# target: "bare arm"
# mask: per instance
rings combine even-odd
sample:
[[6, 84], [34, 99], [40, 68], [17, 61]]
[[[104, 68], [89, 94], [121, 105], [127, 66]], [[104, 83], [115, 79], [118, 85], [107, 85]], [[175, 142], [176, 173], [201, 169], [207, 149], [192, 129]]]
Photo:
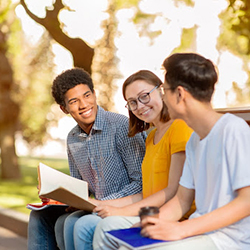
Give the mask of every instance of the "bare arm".
[[[154, 194], [144, 199], [137, 200], [137, 202], [132, 202], [126, 206], [122, 205], [119, 202], [120, 199], [112, 201], [107, 201], [110, 202], [109, 206], [105, 206], [105, 203], [100, 203], [102, 204], [93, 210], [98, 213], [101, 217], [105, 217], [113, 215], [134, 216], [138, 215], [139, 209], [144, 206], [157, 206], [159, 207], [172, 198], [176, 193], [178, 188], [178, 184], [181, 176], [185, 159], [185, 152], [179, 152], [172, 155], [171, 158], [170, 173], [169, 171], [168, 185], [165, 189], [161, 190]], [[114, 208], [116, 205], [120, 208]]]
[[232, 224], [250, 215], [250, 186], [239, 189], [237, 192], [238, 194], [235, 199], [226, 205], [215, 210], [198, 218], [192, 219], [189, 224], [183, 223], [183, 230], [185, 231], [186, 237], [193, 235], [197, 235], [212, 231]]
[[160, 209], [160, 218], [162, 218], [169, 221], [177, 221], [182, 218], [183, 215], [190, 210], [192, 203], [194, 199], [195, 191], [192, 189], [188, 189], [180, 185], [179, 184], [178, 190], [176, 194], [170, 201], [163, 205]]
[[[150, 218], [146, 219], [142, 222], [143, 229], [141, 233], [146, 236], [157, 239], [172, 240], [177, 240], [185, 238], [190, 236], [194, 236], [222, 228], [232, 224], [250, 215], [250, 186], [238, 189], [238, 196], [232, 201], [226, 205], [215, 210], [211, 212], [197, 218], [192, 219], [181, 222], [177, 222], [163, 221], [164, 216], [160, 217], [161, 219]], [[155, 224], [147, 227], [147, 225], [149, 222]], [[160, 211], [163, 213], [167, 212], [167, 206], [165, 210]], [[179, 211], [180, 207], [176, 210]]]
[[142, 199], [142, 195], [143, 194], [140, 193], [132, 195], [117, 199], [111, 200], [98, 200], [90, 198], [88, 199], [97, 206], [106, 206], [121, 207], [134, 203]]

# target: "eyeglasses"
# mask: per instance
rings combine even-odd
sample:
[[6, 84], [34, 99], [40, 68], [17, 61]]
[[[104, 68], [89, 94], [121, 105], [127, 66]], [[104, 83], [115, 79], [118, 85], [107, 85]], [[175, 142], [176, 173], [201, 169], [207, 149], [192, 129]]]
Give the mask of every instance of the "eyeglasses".
[[167, 90], [171, 90], [171, 88], [170, 87], [166, 88], [165, 88], [162, 86], [160, 86], [160, 88], [162, 95], [165, 95]]
[[151, 98], [150, 99], [150, 94], [156, 89], [159, 87], [158, 85], [154, 87], [150, 92], [141, 94], [142, 95], [139, 95], [137, 99], [128, 101], [126, 105], [124, 106], [127, 108], [131, 111], [135, 111], [137, 109], [138, 105], [138, 101], [142, 103], [142, 104], [146, 104], [150, 102]]

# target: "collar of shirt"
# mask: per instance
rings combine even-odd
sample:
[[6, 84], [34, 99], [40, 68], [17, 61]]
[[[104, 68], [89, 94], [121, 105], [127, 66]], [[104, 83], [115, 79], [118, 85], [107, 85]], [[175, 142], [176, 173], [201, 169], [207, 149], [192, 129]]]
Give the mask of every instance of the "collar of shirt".
[[98, 106], [98, 108], [96, 118], [89, 135], [84, 132], [78, 124], [77, 125], [75, 131], [73, 133], [74, 136], [77, 135], [85, 138], [92, 135], [93, 134], [97, 131], [102, 131], [103, 129], [104, 124], [105, 120], [105, 111], [102, 107]]

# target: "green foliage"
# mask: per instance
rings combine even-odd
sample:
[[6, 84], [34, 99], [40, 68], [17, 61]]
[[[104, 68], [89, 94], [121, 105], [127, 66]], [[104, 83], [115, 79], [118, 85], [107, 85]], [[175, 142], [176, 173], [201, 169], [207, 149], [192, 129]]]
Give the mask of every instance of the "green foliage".
[[52, 80], [54, 77], [54, 66], [53, 59], [54, 55], [51, 48], [51, 40], [46, 32], [38, 43], [34, 44], [27, 40], [22, 31], [21, 22], [15, 15], [14, 9], [16, 5], [11, 5], [11, 1], [5, 1], [0, 2], [0, 28], [6, 34], [7, 40], [7, 46], [6, 55], [11, 63], [14, 76], [14, 83], [10, 93], [9, 93], [15, 102], [17, 102], [20, 109], [19, 124], [18, 130], [23, 134], [23, 138], [29, 143], [31, 148], [37, 145], [41, 145], [46, 141], [48, 134], [46, 130], [50, 121], [48, 114], [51, 106], [54, 102], [51, 95], [51, 89]]
[[248, 54], [249, 46], [249, 38], [248, 38], [240, 33], [235, 32], [234, 27], [234, 23], [235, 23], [237, 19], [233, 18], [234, 14], [232, 8], [228, 8], [227, 10], [221, 13], [219, 17], [222, 20], [221, 31], [217, 44], [218, 49], [227, 49], [240, 56], [243, 56]]
[[188, 29], [184, 28], [183, 29], [182, 31], [181, 42], [180, 46], [176, 48], [172, 51], [172, 53], [185, 52], [196, 51], [196, 34], [197, 26], [195, 26], [193, 27]]
[[154, 14], [149, 14], [142, 12], [138, 9], [135, 16], [134, 15], [133, 21], [134, 23], [137, 27], [139, 35], [142, 36], [148, 37], [151, 41], [152, 44], [154, 40], [154, 39], [158, 37], [162, 32], [161, 30], [153, 31], [152, 32], [150, 24], [154, 23], [155, 19], [158, 16]]
[[[116, 3], [117, 9], [128, 8], [134, 7], [138, 7], [138, 6], [141, 1], [142, 0], [114, 0], [115, 5]], [[187, 5], [188, 6], [192, 6], [190, 7], [194, 6], [194, 1], [192, 0], [175, 0], [175, 2], [176, 4], [183, 3]]]
[[236, 82], [233, 82], [233, 88], [232, 88], [236, 96], [236, 103], [237, 101], [239, 102], [235, 104], [238, 105], [243, 105], [247, 103], [248, 105], [249, 101], [249, 90], [248, 92], [244, 91], [240, 88]]
[[114, 2], [116, 6], [116, 8], [117, 10], [125, 8], [129, 8], [133, 7], [138, 6], [138, 5], [141, 0], [124, 0], [126, 1], [122, 0], [114, 0]]
[[50, 122], [47, 115], [50, 111], [50, 108], [54, 101], [51, 94], [51, 86], [54, 75], [53, 71], [54, 67], [53, 58], [54, 56], [51, 50], [51, 40], [46, 33], [40, 40], [39, 44], [31, 45], [24, 51], [24, 55], [27, 61], [22, 66], [22, 72], [18, 70], [19, 94], [19, 100], [21, 108], [20, 121], [20, 127], [24, 139], [30, 144], [31, 148], [45, 143], [48, 138], [47, 128]]
[[11, 1], [9, 0], [2, 0], [0, 3], [0, 24], [2, 24], [6, 22], [8, 15], [9, 12], [11, 8]]
[[6, 208], [13, 209], [20, 212], [28, 213], [31, 211], [26, 208], [26, 203], [37, 202], [41, 202], [38, 196], [37, 183], [38, 185], [37, 178], [37, 167], [40, 161], [41, 162], [49, 166], [59, 170], [69, 175], [68, 163], [66, 159], [31, 158], [27, 157], [20, 157], [19, 162], [23, 178], [19, 181], [8, 181], [0, 180], [0, 206]]
[[[235, 36], [234, 42], [236, 42], [236, 46], [233, 46], [233, 50], [234, 48], [238, 53], [243, 54], [250, 54], [250, 2], [247, 0], [229, 0], [229, 5], [227, 9], [224, 13], [222, 13], [221, 17], [223, 21], [223, 28], [224, 28], [222, 33], [226, 32], [227, 33], [229, 28], [229, 31], [235, 34], [234, 35], [230, 35], [231, 37]], [[232, 44], [231, 42], [229, 46], [233, 45]]]
[[[221, 27], [221, 32], [217, 42], [217, 46], [218, 50], [228, 50], [242, 59], [244, 71], [248, 74], [250, 80], [250, 70], [249, 66], [250, 52], [250, 2], [247, 0], [229, 0], [228, 8], [219, 15], [222, 22]], [[236, 82], [233, 82], [233, 86], [232, 90], [236, 96], [236, 100], [235, 103], [229, 104], [230, 106], [241, 105], [249, 104], [250, 93], [249, 89], [250, 85], [249, 79], [246, 83], [247, 88], [241, 89]]]
[[[152, 31], [151, 29], [151, 25], [155, 20], [159, 13], [151, 14], [146, 13], [141, 11], [139, 7], [140, 0], [135, 0], [133, 1], [124, 1], [126, 2], [120, 1], [124, 3], [123, 4], [122, 7], [125, 8], [127, 3], [128, 8], [129, 7], [133, 7], [134, 6], [136, 11], [133, 20], [134, 23], [137, 27], [139, 35], [142, 36], [148, 37], [150, 40], [151, 44], [153, 44], [155, 38], [157, 38], [163, 32], [160, 30], [156, 30]], [[175, 4], [178, 5], [183, 3], [188, 6], [194, 6], [194, 1], [190, 0], [174, 0]]]
[[[194, 7], [194, 4], [195, 4], [193, 0], [181, 0], [180, 2], [184, 2], [187, 6]], [[179, 2], [179, 1], [178, 2]]]
[[[8, 46], [9, 44], [8, 50], [8, 54], [10, 58], [13, 58], [16, 55], [22, 51], [22, 40], [23, 40], [21, 31], [21, 27], [20, 20], [16, 19], [15, 19], [12, 24], [9, 28], [10, 28], [10, 33], [8, 39]], [[14, 63], [13, 59], [12, 59], [13, 63]]]

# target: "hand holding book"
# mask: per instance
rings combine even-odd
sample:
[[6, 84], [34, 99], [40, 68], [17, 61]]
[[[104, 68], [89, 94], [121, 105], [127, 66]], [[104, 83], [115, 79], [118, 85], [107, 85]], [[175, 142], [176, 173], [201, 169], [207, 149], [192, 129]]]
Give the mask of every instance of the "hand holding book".
[[167, 241], [151, 239], [147, 237], [143, 237], [140, 233], [141, 232], [141, 228], [137, 227], [132, 227], [134, 228], [122, 229], [114, 230], [106, 232], [107, 236], [113, 239], [119, 243], [120, 245], [124, 245], [125, 246], [129, 249], [152, 249], [157, 246], [158, 247], [159, 246], [167, 243]]
[[59, 202], [63, 203], [69, 206], [87, 211], [92, 212], [95, 206], [92, 202], [87, 199], [89, 199], [88, 194], [88, 183], [82, 180], [77, 179], [45, 165], [46, 164], [39, 163], [38, 169], [39, 193], [39, 197], [52, 199]]

